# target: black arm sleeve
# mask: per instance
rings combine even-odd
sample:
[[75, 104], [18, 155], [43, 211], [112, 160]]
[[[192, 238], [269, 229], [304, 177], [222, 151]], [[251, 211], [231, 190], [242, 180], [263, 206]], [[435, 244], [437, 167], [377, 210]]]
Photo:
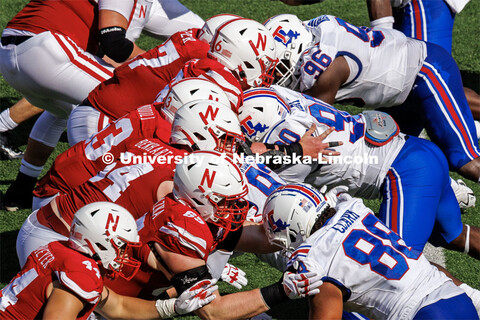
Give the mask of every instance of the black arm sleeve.
[[105, 28], [100, 30], [100, 44], [104, 54], [105, 54], [116, 62], [121, 63], [128, 59], [132, 52], [133, 52], [134, 46], [133, 42], [132, 42], [126, 38], [126, 29], [116, 26]]
[[171, 280], [172, 284], [175, 288], [178, 294], [179, 295], [189, 288], [194, 284], [199, 281], [206, 279], [212, 279], [210, 274], [206, 265], [202, 265], [202, 266], [191, 269], [180, 273], [173, 276]]

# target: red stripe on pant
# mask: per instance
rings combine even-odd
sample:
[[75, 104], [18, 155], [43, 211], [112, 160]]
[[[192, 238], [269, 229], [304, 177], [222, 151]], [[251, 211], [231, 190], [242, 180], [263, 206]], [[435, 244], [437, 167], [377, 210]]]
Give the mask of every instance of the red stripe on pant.
[[414, 29], [415, 35], [413, 36], [417, 39], [421, 40], [425, 40], [423, 34], [423, 25], [421, 12], [418, 0], [413, 0], [412, 2], [414, 17]]
[[67, 55], [71, 63], [100, 82], [102, 82], [107, 79], [114, 75], [110, 70], [109, 70], [101, 65], [97, 62], [81, 52], [74, 43], [73, 41], [65, 37], [65, 38], [76, 50], [77, 55], [82, 58], [91, 63], [97, 68], [108, 75], [108, 78], [105, 77], [97, 73], [91, 69], [77, 61], [72, 53], [68, 47], [64, 44], [59, 35], [53, 34], [59, 44]]
[[391, 197], [391, 201], [390, 210], [391, 220], [390, 227], [395, 233], [399, 234], [398, 221], [399, 210], [398, 206], [399, 202], [399, 197], [400, 197], [397, 183], [397, 179], [393, 172], [391, 170], [387, 172], [388, 178], [388, 179], [390, 183]]
[[466, 129], [457, 113], [455, 108], [450, 97], [443, 87], [434, 73], [427, 67], [423, 66], [421, 70], [427, 77], [432, 83], [438, 93], [439, 93], [442, 100], [447, 108], [450, 115], [456, 126], [460, 131], [462, 137], [466, 144], [468, 151], [473, 158], [477, 158], [479, 156], [475, 150], [474, 146], [473, 146]]

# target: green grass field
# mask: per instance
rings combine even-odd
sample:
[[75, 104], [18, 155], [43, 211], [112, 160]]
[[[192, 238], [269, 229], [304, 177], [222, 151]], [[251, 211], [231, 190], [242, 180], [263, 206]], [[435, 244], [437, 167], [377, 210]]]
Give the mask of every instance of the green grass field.
[[[218, 13], [232, 13], [262, 22], [273, 15], [283, 13], [293, 13], [305, 20], [324, 14], [331, 14], [357, 25], [369, 25], [365, 0], [327, 0], [322, 3], [308, 6], [292, 7], [285, 5], [279, 1], [263, 0], [181, 0], [185, 5], [205, 19]], [[473, 75], [467, 85], [478, 91], [479, 87], [478, 81], [480, 72], [480, 44], [478, 37], [480, 30], [480, 0], [471, 0], [462, 13], [457, 16], [454, 31], [453, 55], [462, 71]], [[13, 213], [0, 210], [0, 286], [3, 287], [19, 270], [15, 249], [15, 241], [18, 230], [30, 211], [24, 210]], [[260, 262], [254, 255], [245, 254], [233, 259], [233, 264], [246, 271], [249, 282], [246, 290], [270, 284], [278, 280], [281, 273]], [[447, 252], [447, 268], [458, 278], [476, 288], [480, 288], [480, 263], [462, 254], [451, 252]], [[307, 314], [307, 306], [304, 300], [287, 303], [269, 312], [276, 319], [294, 319], [305, 318]], [[4, 192], [15, 178], [21, 161], [0, 161], [0, 191]], [[0, 27], [2, 31], [6, 24], [28, 1], [24, 0], [5, 0], [0, 2]], [[0, 110], [4, 110], [16, 102], [21, 96], [0, 77]], [[14, 140], [24, 149], [34, 118], [14, 129]], [[465, 223], [480, 226], [480, 203], [476, 208], [468, 209], [462, 217]], [[142, 49], [149, 49], [160, 43], [156, 39], [142, 36], [137, 43]], [[56, 156], [67, 148], [66, 139], [62, 139], [48, 163], [44, 172]], [[221, 293], [235, 292], [235, 288], [221, 283]], [[467, 184], [480, 196], [479, 185], [468, 181]], [[368, 206], [378, 211], [379, 201], [368, 201]], [[357, 113], [359, 109], [352, 107], [347, 111]]]

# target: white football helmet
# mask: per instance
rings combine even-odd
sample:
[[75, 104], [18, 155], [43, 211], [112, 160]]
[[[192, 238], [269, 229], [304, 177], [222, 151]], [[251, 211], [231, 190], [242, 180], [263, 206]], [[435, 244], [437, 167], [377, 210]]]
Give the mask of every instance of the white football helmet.
[[313, 35], [306, 28], [302, 21], [297, 16], [290, 14], [282, 14], [271, 17], [264, 23], [265, 27], [270, 31], [275, 41], [276, 47], [276, 53], [279, 60], [276, 71], [277, 73], [282, 74], [280, 78], [276, 77], [276, 84], [287, 87], [294, 88], [296, 84], [293, 78], [293, 74], [296, 69], [296, 66], [303, 52], [314, 44]]
[[287, 102], [281, 97], [272, 88], [254, 88], [245, 91], [244, 94], [243, 104], [239, 109], [238, 119], [239, 118], [242, 130], [245, 135], [250, 141], [255, 142], [260, 141], [274, 125], [285, 118], [287, 114], [290, 114], [290, 108]]
[[249, 207], [248, 202], [243, 198], [248, 194], [248, 189], [243, 175], [237, 166], [233, 163], [232, 159], [220, 153], [213, 151], [197, 151], [183, 158], [181, 163], [176, 166], [174, 181], [173, 194], [176, 200], [181, 202], [197, 210], [204, 220], [227, 230], [237, 230], [244, 223]]
[[220, 152], [224, 152], [230, 155], [236, 151], [237, 147], [237, 139], [245, 141], [242, 133], [237, 115], [228, 107], [218, 102], [209, 100], [196, 100], [186, 104], [177, 110], [172, 126], [172, 130], [170, 138], [170, 144], [188, 145], [194, 150], [215, 150]]
[[288, 252], [292, 252], [307, 238], [311, 235], [311, 231], [317, 219], [329, 205], [327, 204], [325, 196], [310, 186], [305, 184], [289, 184], [278, 188], [270, 194], [266, 201], [263, 212], [263, 224], [270, 243], [277, 245]]
[[185, 78], [173, 84], [163, 101], [163, 105], [161, 111], [169, 122], [173, 124], [174, 117], [177, 110], [182, 106], [189, 102], [196, 100], [214, 100], [230, 108], [230, 101], [222, 89], [216, 84], [204, 79], [198, 78]]
[[75, 213], [71, 227], [69, 239], [70, 247], [76, 250], [87, 254], [95, 260], [100, 261], [105, 270], [110, 271], [109, 276], [114, 277], [119, 275], [128, 280], [134, 276], [140, 266], [140, 262], [132, 258], [132, 248], [141, 246], [138, 234], [135, 220], [131, 214], [124, 208], [114, 203], [106, 202], [95, 202], [86, 205], [81, 208]]
[[234, 19], [226, 22], [218, 27], [211, 44], [209, 56], [215, 59], [221, 63], [231, 71], [235, 73], [239, 80], [251, 87], [255, 87], [270, 86], [273, 81], [274, 72], [277, 61], [275, 50], [275, 42], [269, 31], [261, 24], [256, 21], [249, 19]]
[[242, 17], [237, 15], [231, 14], [219, 14], [214, 16], [213, 16], [206, 20], [200, 32], [199, 33], [198, 39], [199, 39], [208, 43], [211, 43], [211, 39], [212, 40], [216, 30], [219, 26], [228, 21], [235, 19], [242, 18]]

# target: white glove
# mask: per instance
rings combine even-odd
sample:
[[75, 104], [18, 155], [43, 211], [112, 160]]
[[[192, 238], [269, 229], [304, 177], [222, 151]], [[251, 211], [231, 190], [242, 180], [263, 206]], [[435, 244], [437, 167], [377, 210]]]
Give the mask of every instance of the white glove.
[[321, 193], [326, 195], [325, 196], [328, 204], [333, 208], [335, 208], [338, 201], [339, 194], [340, 195], [344, 193], [347, 193], [349, 189], [347, 186], [338, 186], [331, 189], [327, 192], [327, 187], [323, 186], [320, 190]]
[[213, 301], [217, 296], [212, 293], [218, 290], [218, 286], [214, 284], [218, 281], [215, 279], [206, 279], [198, 282], [191, 287], [187, 290], [182, 293], [179, 297], [175, 299], [174, 310], [178, 315], [183, 315], [191, 312], [203, 307]]
[[226, 282], [238, 289], [240, 289], [248, 283], [248, 279], [245, 277], [246, 273], [240, 269], [228, 263], [225, 266], [221, 275], [221, 279]]
[[322, 277], [318, 275], [314, 272], [300, 273], [300, 274], [287, 271], [283, 276], [283, 280], [282, 284], [285, 292], [290, 299], [304, 298], [304, 297], [317, 294], [320, 292], [319, 286], [323, 285]]

